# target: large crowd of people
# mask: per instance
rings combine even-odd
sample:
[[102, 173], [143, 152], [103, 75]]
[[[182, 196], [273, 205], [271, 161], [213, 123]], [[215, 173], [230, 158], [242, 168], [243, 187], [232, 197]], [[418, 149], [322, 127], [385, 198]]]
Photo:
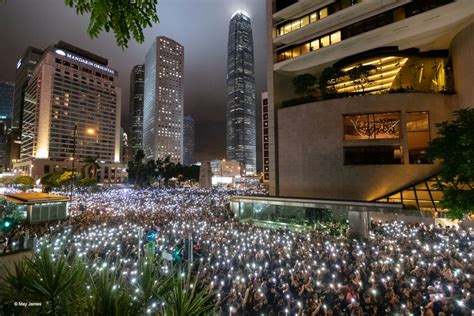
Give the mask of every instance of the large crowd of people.
[[[183, 261], [192, 260], [195, 274], [202, 288], [211, 287], [218, 314], [227, 315], [472, 315], [474, 308], [473, 288], [474, 260], [473, 230], [460, 227], [447, 227], [404, 224], [400, 222], [372, 223], [370, 238], [363, 240], [350, 239], [345, 236], [334, 236], [319, 230], [299, 232], [287, 230], [274, 230], [241, 223], [229, 213], [228, 202], [231, 195], [248, 193], [257, 194], [262, 192], [238, 192], [219, 189], [208, 190], [175, 188], [171, 189], [112, 189], [90, 194], [83, 193], [71, 206], [73, 216], [71, 222], [20, 227], [10, 232], [10, 238], [18, 238], [28, 229], [30, 237], [35, 239], [35, 248], [49, 244], [54, 250], [89, 259], [91, 269], [112, 268], [130, 282], [136, 282], [137, 259], [147, 252], [147, 232], [153, 230], [156, 234], [156, 258], [167, 258], [177, 249], [182, 249]], [[160, 260], [163, 274], [168, 272], [172, 262]], [[186, 256], [185, 245], [191, 239], [193, 247], [192, 256]], [[142, 238], [138, 238], [140, 227], [145, 231]]]

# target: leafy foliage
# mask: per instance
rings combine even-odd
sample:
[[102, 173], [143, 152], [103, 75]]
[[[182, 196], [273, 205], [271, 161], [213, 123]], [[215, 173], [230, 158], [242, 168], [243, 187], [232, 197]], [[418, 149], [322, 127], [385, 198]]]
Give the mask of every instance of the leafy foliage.
[[315, 86], [317, 83], [317, 79], [314, 75], [307, 73], [305, 74], [299, 75], [294, 78], [293, 79], [293, 84], [295, 88], [295, 93], [302, 96], [308, 96], [312, 95], [315, 91]]
[[353, 80], [356, 85], [364, 92], [366, 87], [371, 81], [369, 78], [370, 73], [377, 68], [376, 66], [372, 65], [365, 65], [359, 64], [348, 71], [347, 74], [351, 80]]
[[440, 161], [442, 168], [439, 175], [441, 181], [438, 185], [444, 192], [444, 198], [440, 206], [449, 209], [448, 216], [454, 219], [462, 219], [465, 214], [471, 214], [474, 210], [474, 191], [473, 189], [474, 177], [474, 109], [470, 108], [457, 110], [454, 114], [454, 120], [450, 122], [444, 122], [437, 124], [439, 136], [430, 143], [428, 151], [428, 156], [432, 159], [436, 159]]
[[198, 277], [191, 278], [191, 272], [189, 269], [184, 278], [182, 273], [177, 273], [177, 277], [173, 278], [174, 283], [170, 291], [166, 292], [165, 297], [166, 304], [165, 309], [165, 315], [176, 316], [194, 316], [211, 314], [214, 308], [212, 303], [213, 296], [210, 288], [198, 289]]
[[143, 44], [144, 38], [143, 30], [147, 27], [151, 27], [154, 23], [158, 23], [159, 21], [156, 11], [157, 4], [157, 0], [139, 0], [135, 1], [127, 0], [65, 0], [65, 4], [70, 7], [75, 8], [77, 13], [81, 15], [90, 14], [90, 22], [87, 31], [91, 38], [97, 38], [104, 29], [106, 32], [113, 31], [116, 39], [117, 45], [123, 49], [128, 47], [128, 43], [132, 38], [138, 42]]
[[1, 284], [0, 290], [5, 302], [22, 301], [36, 301], [47, 302], [40, 307], [41, 314], [46, 313], [54, 315], [73, 314], [75, 309], [82, 304], [85, 291], [84, 282], [86, 274], [85, 266], [78, 262], [74, 264], [70, 265], [68, 261], [69, 257], [60, 256], [53, 259], [51, 253], [47, 248], [43, 248], [39, 253], [34, 255], [31, 259], [27, 258], [15, 264], [14, 268], [15, 274], [8, 271], [2, 275], [0, 284]]
[[168, 183], [170, 179], [175, 178], [179, 182], [191, 180], [195, 182], [199, 181], [199, 166], [184, 166], [179, 163], [177, 165], [171, 161], [169, 156], [164, 159], [159, 159], [155, 161], [151, 160], [143, 164], [144, 155], [142, 150], [138, 150], [136, 155], [133, 161], [129, 161], [127, 170], [129, 183], [139, 186], [146, 186], [158, 181], [162, 180], [166, 183]]
[[21, 176], [16, 178], [15, 177], [14, 183], [20, 190], [24, 192], [34, 187], [34, 180], [32, 177], [26, 176]]
[[12, 272], [7, 270], [0, 274], [0, 301], [6, 305], [16, 301], [39, 301], [43, 303], [41, 307], [28, 309], [31, 314], [38, 315], [48, 314], [59, 315], [144, 315], [150, 307], [155, 306], [152, 314], [165, 315], [210, 315], [215, 306], [212, 302], [213, 297], [210, 288], [198, 288], [198, 277], [191, 278], [191, 270], [188, 270], [187, 277], [183, 278], [178, 267], [173, 268], [171, 273], [161, 276], [159, 267], [152, 256], [141, 258], [138, 263], [138, 271], [136, 283], [132, 281], [106, 266], [97, 270], [88, 270], [88, 265], [76, 258], [58, 254], [52, 255], [50, 248], [44, 247], [30, 259], [26, 258], [16, 263]]
[[322, 96], [325, 98], [329, 98], [333, 96], [337, 93], [335, 86], [340, 79], [344, 74], [340, 71], [332, 67], [328, 67], [323, 70], [323, 71], [320, 77], [319, 84]]
[[92, 175], [96, 180], [97, 176], [97, 170], [101, 168], [98, 162], [98, 158], [97, 156], [95, 157], [88, 157], [82, 162], [84, 163], [82, 167], [81, 168], [81, 177], [84, 178], [91, 178]]

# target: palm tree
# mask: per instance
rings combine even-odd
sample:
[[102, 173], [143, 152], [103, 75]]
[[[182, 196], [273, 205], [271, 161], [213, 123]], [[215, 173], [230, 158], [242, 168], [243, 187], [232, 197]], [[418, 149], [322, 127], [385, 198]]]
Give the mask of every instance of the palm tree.
[[207, 287], [199, 289], [198, 286], [199, 274], [193, 278], [191, 276], [191, 269], [189, 268], [186, 274], [178, 272], [176, 276], [172, 278], [173, 284], [171, 290], [165, 293], [165, 301], [164, 314], [168, 316], [187, 316], [210, 315], [216, 306], [212, 302], [213, 296], [211, 288]]
[[4, 303], [11, 303], [15, 301], [32, 302], [43, 302], [38, 314], [48, 313], [53, 315], [76, 314], [80, 314], [81, 307], [85, 296], [85, 286], [84, 282], [86, 275], [86, 270], [83, 264], [66, 256], [54, 256], [48, 248], [44, 247], [36, 254], [31, 259], [27, 258], [14, 265], [14, 273], [7, 270], [0, 278], [0, 290], [1, 296]]
[[132, 303], [130, 289], [123, 281], [116, 276], [115, 272], [107, 268], [105, 268], [93, 274], [89, 274], [89, 288], [90, 292], [86, 295], [87, 301], [87, 313], [90, 315], [106, 316], [110, 315], [114, 316], [125, 315], [132, 315], [136, 313], [135, 305]]
[[88, 170], [87, 173], [87, 178], [90, 178], [90, 168], [92, 168], [92, 175], [94, 176], [94, 180], [97, 176], [97, 169], [100, 169], [100, 165], [98, 163], [98, 156], [93, 157], [91, 156], [84, 158], [84, 164], [81, 169], [81, 172], [82, 178], [86, 178], [86, 170]]

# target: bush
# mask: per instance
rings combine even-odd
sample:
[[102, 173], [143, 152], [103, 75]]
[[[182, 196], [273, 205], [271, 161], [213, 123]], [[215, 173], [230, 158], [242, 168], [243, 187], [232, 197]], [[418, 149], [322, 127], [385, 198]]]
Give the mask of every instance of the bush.
[[14, 181], [15, 186], [19, 189], [24, 192], [34, 187], [34, 180], [32, 177], [26, 176], [19, 176], [21, 177], [17, 177]]

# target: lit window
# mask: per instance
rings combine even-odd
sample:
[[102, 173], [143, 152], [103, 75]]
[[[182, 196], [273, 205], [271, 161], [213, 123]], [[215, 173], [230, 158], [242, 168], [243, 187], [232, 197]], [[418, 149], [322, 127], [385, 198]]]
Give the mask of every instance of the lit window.
[[407, 112], [407, 135], [409, 156], [409, 160], [410, 164], [424, 164], [431, 163], [427, 158], [426, 154], [427, 152], [428, 144], [430, 140], [429, 117], [429, 112]]
[[310, 51], [310, 43], [305, 43], [307, 44], [302, 45], [301, 50], [301, 54], [304, 54]]
[[311, 47], [312, 52], [313, 51], [319, 49], [320, 47], [319, 39], [318, 39], [316, 40], [315, 40], [310, 43]]
[[317, 21], [317, 16], [316, 12], [310, 15], [310, 23], [312, 23], [316, 21]]
[[319, 18], [321, 19], [328, 16], [328, 9], [326, 8], [324, 8], [320, 10], [319, 13]]
[[326, 47], [330, 45], [330, 40], [329, 36], [325, 36], [320, 39], [321, 43], [321, 47]]
[[309, 16], [306, 16], [300, 19], [300, 27], [303, 27], [307, 25], [308, 23], [309, 25]]
[[337, 43], [341, 41], [341, 32], [339, 31], [334, 33], [333, 32], [330, 36], [331, 42], [331, 44], [333, 44]]

